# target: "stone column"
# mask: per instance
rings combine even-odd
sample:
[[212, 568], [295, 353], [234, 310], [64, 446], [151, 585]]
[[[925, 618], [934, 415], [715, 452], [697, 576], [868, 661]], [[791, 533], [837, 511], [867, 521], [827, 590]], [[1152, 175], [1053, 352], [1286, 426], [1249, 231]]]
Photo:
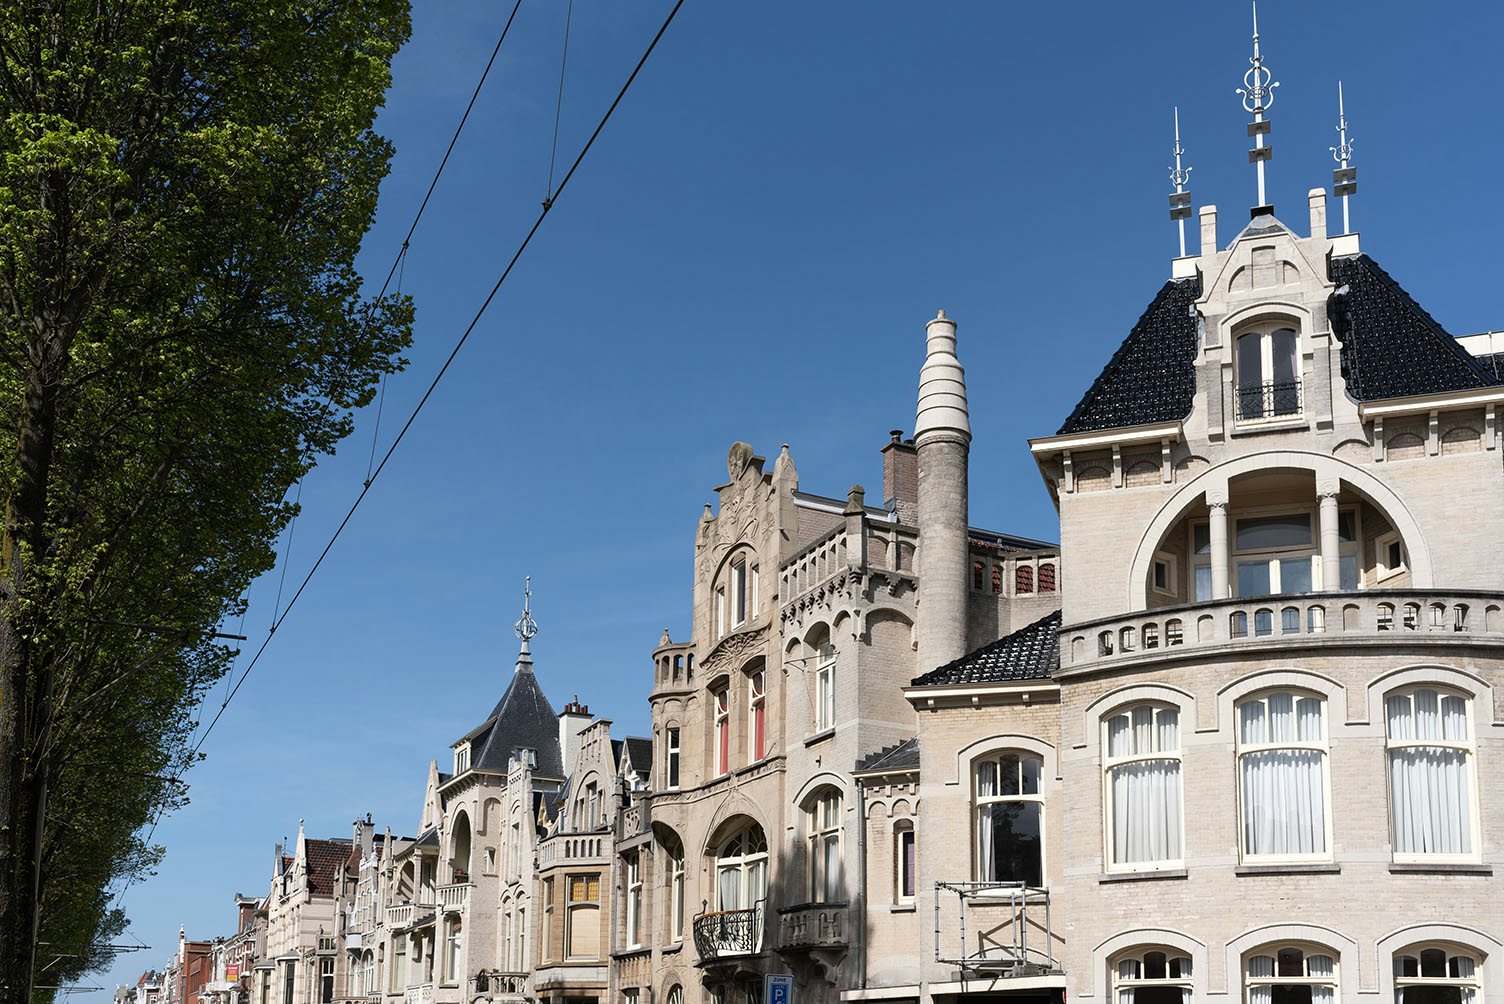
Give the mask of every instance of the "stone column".
[[1335, 481], [1321, 481], [1318, 486], [1319, 508], [1319, 539], [1322, 573], [1322, 587], [1324, 591], [1336, 591], [1341, 587], [1340, 562], [1340, 542], [1338, 505], [1339, 483]]
[[1209, 540], [1211, 552], [1212, 593], [1214, 599], [1221, 600], [1230, 596], [1230, 553], [1228, 535], [1228, 500], [1225, 493], [1219, 494], [1209, 491], [1207, 497], [1209, 512]]
[[941, 312], [926, 325], [927, 356], [920, 373], [915, 438], [918, 453], [917, 520], [920, 533], [916, 670], [922, 674], [965, 654], [968, 589], [968, 457], [971, 436], [964, 372], [956, 354], [956, 323]]

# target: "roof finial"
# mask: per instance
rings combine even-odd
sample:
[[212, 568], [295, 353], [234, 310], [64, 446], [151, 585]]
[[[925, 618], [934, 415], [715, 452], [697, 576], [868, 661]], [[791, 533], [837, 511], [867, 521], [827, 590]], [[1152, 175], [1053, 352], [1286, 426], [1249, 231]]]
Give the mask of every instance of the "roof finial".
[[537, 635], [539, 628], [530, 611], [531, 590], [530, 585], [530, 576], [525, 576], [524, 607], [522, 617], [515, 624], [514, 631], [521, 641], [520, 653], [530, 653], [529, 644], [530, 640]]
[[1265, 183], [1265, 164], [1272, 156], [1272, 147], [1264, 142], [1270, 130], [1270, 124], [1264, 117], [1274, 101], [1274, 90], [1280, 84], [1272, 80], [1272, 73], [1263, 65], [1258, 33], [1256, 0], [1253, 0], [1253, 54], [1250, 60], [1251, 66], [1244, 74], [1244, 87], [1235, 89], [1242, 98], [1243, 107], [1255, 117], [1248, 127], [1248, 135], [1255, 137], [1255, 147], [1249, 151], [1249, 162], [1256, 164], [1258, 209], [1268, 211]]
[[1185, 230], [1185, 220], [1191, 216], [1191, 195], [1185, 188], [1193, 168], [1182, 166], [1182, 156], [1185, 151], [1181, 145], [1178, 118], [1178, 105], [1174, 110], [1175, 141], [1173, 151], [1176, 163], [1170, 169], [1170, 180], [1175, 189], [1170, 198], [1170, 217], [1177, 222], [1179, 234], [1179, 257], [1186, 257]]
[[1339, 133], [1339, 145], [1330, 149], [1339, 166], [1333, 171], [1334, 194], [1342, 197], [1343, 223], [1343, 233], [1350, 233], [1349, 208], [1349, 196], [1356, 193], [1356, 168], [1349, 166], [1353, 150], [1353, 143], [1348, 136], [1342, 83], [1339, 79], [1339, 121], [1336, 128]]

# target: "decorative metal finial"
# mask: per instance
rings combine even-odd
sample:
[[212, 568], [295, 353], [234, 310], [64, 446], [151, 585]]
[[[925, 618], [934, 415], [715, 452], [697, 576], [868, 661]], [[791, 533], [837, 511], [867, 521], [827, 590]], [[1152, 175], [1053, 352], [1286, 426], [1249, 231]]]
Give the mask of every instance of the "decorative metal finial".
[[1175, 190], [1170, 196], [1170, 218], [1178, 223], [1180, 257], [1186, 257], [1185, 230], [1185, 220], [1191, 216], [1191, 194], [1186, 188], [1192, 168], [1182, 166], [1182, 156], [1185, 152], [1181, 145], [1178, 120], [1178, 105], [1174, 110], [1175, 138], [1173, 153], [1175, 160], [1174, 166], [1169, 169], [1171, 182]]
[[514, 632], [522, 641], [524, 648], [526, 648], [531, 639], [537, 635], [539, 628], [530, 611], [530, 600], [531, 596], [530, 581], [529, 575], [525, 578], [524, 601], [524, 608], [522, 616], [516, 623], [514, 627]]
[[1248, 135], [1255, 138], [1254, 148], [1249, 151], [1249, 162], [1257, 165], [1258, 207], [1267, 207], [1265, 183], [1265, 164], [1272, 156], [1272, 147], [1265, 143], [1265, 137], [1270, 131], [1270, 124], [1265, 118], [1265, 113], [1273, 106], [1274, 90], [1280, 84], [1272, 79], [1272, 72], [1263, 65], [1258, 34], [1256, 0], [1253, 0], [1253, 54], [1250, 60], [1251, 66], [1244, 74], [1244, 87], [1236, 89], [1245, 110], [1255, 117], [1248, 127]]
[[1350, 233], [1349, 206], [1349, 196], [1356, 193], [1356, 168], [1350, 166], [1354, 145], [1347, 132], [1348, 126], [1346, 121], [1342, 82], [1339, 79], [1339, 121], [1336, 128], [1339, 133], [1339, 145], [1330, 149], [1339, 166], [1333, 172], [1334, 194], [1341, 196], [1343, 213], [1343, 233]]

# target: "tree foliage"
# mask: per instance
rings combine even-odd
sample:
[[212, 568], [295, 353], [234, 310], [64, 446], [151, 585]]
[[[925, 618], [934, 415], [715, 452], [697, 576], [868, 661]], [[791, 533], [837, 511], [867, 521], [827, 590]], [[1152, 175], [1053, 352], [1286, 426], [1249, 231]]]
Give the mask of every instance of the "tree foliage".
[[102, 963], [97, 947], [124, 926], [109, 897], [109, 884], [150, 870], [159, 853], [138, 838], [147, 818], [180, 802], [194, 708], [233, 655], [207, 635], [237, 607], [250, 580], [273, 565], [275, 539], [292, 515], [287, 489], [351, 430], [351, 412], [369, 401], [380, 377], [400, 366], [412, 323], [408, 301], [365, 295], [353, 264], [393, 150], [372, 126], [390, 79], [390, 61], [410, 31], [407, 0], [0, 0], [0, 497], [5, 505], [0, 554], [0, 1001], [23, 1000], [30, 976], [34, 915], [40, 918], [39, 985], [62, 983]]

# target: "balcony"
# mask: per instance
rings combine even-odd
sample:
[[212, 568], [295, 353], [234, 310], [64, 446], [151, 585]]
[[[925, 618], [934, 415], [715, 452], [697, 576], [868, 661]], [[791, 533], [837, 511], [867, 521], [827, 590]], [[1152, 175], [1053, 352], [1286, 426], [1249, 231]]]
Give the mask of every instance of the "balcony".
[[392, 905], [387, 907], [386, 926], [392, 929], [401, 929], [410, 926], [413, 920], [415, 908], [415, 904], [407, 903], [408, 904]]
[[777, 946], [780, 952], [795, 950], [845, 948], [849, 945], [849, 907], [845, 904], [806, 904], [779, 910]]
[[433, 983], [425, 983], [417, 986], [408, 986], [405, 991], [404, 1004], [432, 1004], [433, 998]]
[[1234, 395], [1236, 421], [1241, 424], [1282, 421], [1296, 419], [1302, 415], [1302, 383], [1298, 380], [1285, 382], [1265, 382], [1236, 388]]
[[507, 972], [493, 971], [479, 973], [472, 981], [471, 998], [480, 995], [488, 995], [493, 998], [522, 998], [528, 993], [529, 974], [525, 972]]
[[438, 902], [444, 913], [462, 913], [466, 908], [470, 891], [473, 887], [473, 883], [464, 882], [439, 886], [437, 890]]
[[1504, 645], [1504, 594], [1494, 592], [1423, 590], [1360, 590], [1241, 598], [1155, 609], [1130, 615], [1084, 622], [1062, 629], [1060, 638], [1062, 675], [1116, 665], [1175, 658], [1188, 658], [1237, 648], [1296, 647], [1415, 644], [1475, 644]]
[[760, 901], [751, 909], [720, 911], [702, 914], [694, 919], [693, 926], [694, 941], [702, 964], [761, 953], [763, 946], [765, 901]]

